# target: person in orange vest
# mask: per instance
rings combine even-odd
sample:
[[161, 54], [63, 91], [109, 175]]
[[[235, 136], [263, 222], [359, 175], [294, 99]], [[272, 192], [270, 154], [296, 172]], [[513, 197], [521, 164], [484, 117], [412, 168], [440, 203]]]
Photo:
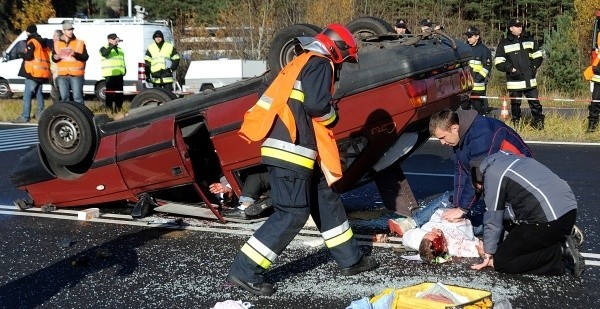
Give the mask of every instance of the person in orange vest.
[[[596, 131], [598, 127], [600, 112], [600, 56], [597, 56], [593, 61], [591, 66], [593, 74], [590, 79], [593, 85], [592, 97], [592, 101], [589, 106], [588, 124], [587, 133], [592, 133]], [[600, 38], [599, 36], [599, 42]], [[600, 46], [600, 41], [599, 45]]]
[[[349, 223], [339, 195], [333, 192], [329, 185], [341, 177], [340, 157], [330, 127], [336, 124], [337, 112], [331, 103], [335, 74], [344, 62], [358, 62], [357, 45], [350, 31], [340, 24], [331, 24], [313, 38], [297, 38], [298, 56], [283, 68], [263, 94], [259, 94], [259, 100], [245, 115], [239, 134], [249, 142], [263, 141], [261, 149], [262, 163], [267, 166], [271, 188], [274, 212], [243, 246], [234, 259], [226, 279], [230, 283], [252, 294], [267, 296], [276, 292], [274, 286], [264, 281], [264, 273], [295, 237], [311, 215], [320, 231], [327, 247], [340, 268], [340, 274], [346, 277], [376, 268], [378, 263], [370, 256], [365, 256], [360, 250]], [[323, 173], [314, 170], [320, 166]]]
[[17, 123], [26, 123], [30, 121], [31, 103], [33, 94], [37, 98], [38, 106], [36, 114], [38, 120], [44, 108], [44, 100], [42, 92], [42, 87], [43, 83], [47, 82], [51, 75], [50, 70], [50, 63], [48, 49], [44, 39], [38, 34], [36, 25], [31, 25], [26, 28], [27, 38], [26, 48], [22, 55], [23, 62], [18, 75], [25, 78], [25, 87], [23, 97], [23, 111], [21, 115], [12, 122]]
[[84, 41], [76, 38], [74, 34], [74, 28], [72, 22], [68, 21], [64, 21], [62, 26], [64, 34], [58, 41], [55, 41], [54, 50], [52, 54], [52, 61], [56, 63], [58, 75], [57, 80], [61, 101], [69, 101], [70, 97], [70, 92], [72, 91], [74, 101], [84, 105], [83, 89], [85, 69], [86, 62], [89, 57]]

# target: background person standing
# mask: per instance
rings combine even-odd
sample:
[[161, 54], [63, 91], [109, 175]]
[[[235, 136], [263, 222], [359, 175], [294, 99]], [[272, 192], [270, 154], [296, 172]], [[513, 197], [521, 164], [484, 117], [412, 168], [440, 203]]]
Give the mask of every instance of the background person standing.
[[[469, 27], [464, 34], [467, 36], [467, 43], [471, 46], [473, 53], [473, 59], [469, 61], [469, 65], [474, 82], [474, 86], [472, 91], [472, 95], [477, 96], [486, 96], [486, 87], [489, 75], [492, 65], [492, 58], [491, 51], [483, 43], [480, 34], [480, 30], [475, 27]], [[461, 105], [462, 109], [468, 109], [472, 108], [478, 111], [479, 114], [486, 115], [488, 112], [487, 98], [472, 98]]]
[[[600, 56], [595, 58], [591, 66], [593, 75], [592, 75], [590, 80], [593, 84], [592, 101], [589, 106], [588, 124], [587, 133], [591, 133], [596, 131], [598, 126], [599, 119], [600, 113]], [[600, 41], [600, 35], [599, 38]]]
[[61, 101], [69, 101], [71, 90], [73, 93], [73, 98], [76, 103], [84, 104], [83, 88], [85, 69], [85, 64], [89, 57], [86, 47], [85, 42], [76, 38], [74, 34], [74, 28], [72, 22], [66, 20], [62, 26], [64, 34], [55, 44], [52, 59], [57, 64], [58, 75], [57, 82], [58, 82]]
[[501, 40], [496, 50], [496, 56], [494, 62], [496, 69], [506, 73], [507, 83], [507, 88], [509, 92], [509, 96], [515, 98], [511, 102], [512, 123], [516, 127], [519, 125], [521, 117], [521, 100], [516, 98], [527, 97], [525, 98], [535, 98], [527, 100], [530, 107], [533, 119], [532, 126], [536, 129], [540, 130], [544, 129], [544, 117], [541, 103], [537, 100], [538, 94], [536, 75], [538, 69], [541, 65], [543, 60], [543, 55], [537, 44], [532, 38], [523, 32], [523, 26], [520, 20], [516, 19], [511, 19], [508, 24], [509, 29], [506, 38]]
[[25, 78], [25, 87], [23, 97], [23, 111], [21, 115], [12, 122], [17, 123], [25, 123], [30, 121], [31, 105], [32, 96], [35, 95], [38, 103], [38, 108], [36, 114], [38, 120], [44, 108], [44, 101], [42, 91], [42, 85], [51, 77], [50, 68], [49, 51], [43, 38], [38, 34], [36, 25], [31, 25], [26, 28], [27, 38], [26, 47], [22, 55], [23, 61], [18, 75]]
[[124, 99], [123, 90], [123, 78], [126, 73], [125, 59], [123, 49], [117, 46], [122, 40], [114, 33], [107, 35], [108, 44], [100, 48], [101, 63], [102, 75], [105, 79], [106, 83], [105, 104], [106, 108], [113, 113], [117, 113], [121, 111]]
[[152, 83], [154, 87], [164, 88], [170, 91], [173, 91], [173, 71], [176, 71], [178, 67], [180, 58], [173, 44], [165, 41], [162, 31], [158, 30], [153, 34], [154, 42], [148, 46], [145, 57], [145, 73], [148, 82]]

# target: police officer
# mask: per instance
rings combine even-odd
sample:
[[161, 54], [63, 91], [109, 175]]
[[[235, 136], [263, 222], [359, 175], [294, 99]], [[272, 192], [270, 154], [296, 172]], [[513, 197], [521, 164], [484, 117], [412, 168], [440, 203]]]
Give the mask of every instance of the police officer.
[[[340, 24], [331, 24], [309, 41], [302, 38], [300, 55], [290, 62], [274, 80], [257, 102], [245, 115], [240, 135], [248, 141], [264, 141], [261, 148], [262, 162], [268, 169], [273, 202], [275, 211], [245, 244], [235, 258], [228, 274], [227, 281], [255, 295], [272, 295], [275, 291], [273, 285], [264, 281], [263, 274], [299, 232], [311, 214], [326, 244], [341, 269], [341, 275], [349, 276], [378, 267], [376, 260], [361, 253], [352, 232], [339, 196], [328, 187], [341, 176], [341, 166], [336, 144], [328, 127], [335, 124], [337, 113], [331, 103], [335, 72], [343, 62], [357, 62], [357, 45], [350, 31]], [[322, 173], [313, 170], [320, 166], [327, 178], [327, 183]]]
[[[491, 68], [492, 64], [492, 60], [491, 51], [483, 43], [480, 34], [480, 30], [475, 27], [469, 27], [464, 34], [467, 38], [468, 45], [471, 45], [473, 53], [473, 59], [469, 61], [469, 64], [474, 82], [474, 86], [472, 91], [472, 95], [477, 96], [486, 96], [486, 86]], [[478, 111], [478, 113], [484, 115], [488, 113], [487, 98], [473, 98], [463, 104], [462, 109], [468, 109], [472, 108]]]
[[149, 45], [145, 55], [145, 72], [148, 82], [152, 83], [154, 87], [164, 88], [170, 91], [173, 91], [173, 71], [177, 70], [179, 63], [180, 57], [176, 49], [172, 43], [164, 41], [164, 36], [161, 30], [157, 30], [153, 35], [154, 42]]
[[123, 101], [123, 78], [126, 73], [125, 59], [123, 49], [118, 46], [118, 45], [122, 40], [114, 33], [107, 35], [108, 44], [100, 48], [101, 63], [102, 75], [105, 79], [106, 83], [106, 96], [105, 105], [108, 110], [117, 113], [122, 109]]
[[537, 71], [543, 60], [543, 55], [536, 42], [528, 35], [523, 33], [523, 26], [520, 20], [516, 19], [511, 19], [508, 24], [509, 30], [506, 38], [501, 40], [496, 50], [496, 56], [494, 62], [496, 69], [506, 73], [509, 96], [515, 98], [511, 102], [512, 121], [514, 126], [519, 125], [521, 116], [521, 100], [516, 98], [524, 97], [529, 98], [528, 101], [533, 119], [532, 125], [535, 129], [542, 130], [544, 127], [544, 116], [542, 113], [542, 106], [537, 98], [538, 94], [536, 76]]

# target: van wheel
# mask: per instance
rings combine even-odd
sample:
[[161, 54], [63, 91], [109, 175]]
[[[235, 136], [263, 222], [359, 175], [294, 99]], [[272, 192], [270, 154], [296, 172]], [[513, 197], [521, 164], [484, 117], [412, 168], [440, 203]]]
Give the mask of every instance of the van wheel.
[[9, 99], [11, 98], [13, 94], [10, 88], [9, 84], [7, 80], [2, 79], [1, 81], [0, 79], [0, 99]]
[[349, 22], [346, 26], [353, 34], [358, 43], [359, 43], [364, 39], [368, 37], [382, 35], [390, 33], [394, 33], [393, 27], [383, 19], [376, 17], [361, 17], [356, 19]]
[[274, 38], [270, 47], [268, 54], [268, 65], [271, 73], [277, 74], [283, 67], [296, 57], [294, 51], [296, 43], [295, 38], [298, 37], [313, 37], [322, 30], [317, 26], [309, 24], [295, 24], [281, 29]]
[[77, 165], [91, 158], [95, 152], [95, 146], [97, 141], [93, 123], [93, 114], [85, 105], [74, 102], [61, 102], [52, 105], [45, 109], [40, 118], [38, 128], [38, 133], [40, 146], [49, 160], [61, 165], [68, 166], [72, 166]]
[[106, 92], [106, 85], [105, 81], [101, 81], [97, 83], [95, 87], [95, 95], [98, 100], [102, 102], [105, 102], [106, 100], [106, 95], [105, 90]]
[[174, 93], [163, 88], [149, 88], [145, 89], [136, 95], [133, 99], [130, 106], [131, 108], [135, 108], [143, 106], [158, 106], [175, 99], [177, 99], [177, 97]]
[[209, 84], [202, 84], [200, 88], [200, 91], [210, 90], [214, 90], [215, 88], [213, 84], [211, 83], [207, 83]]

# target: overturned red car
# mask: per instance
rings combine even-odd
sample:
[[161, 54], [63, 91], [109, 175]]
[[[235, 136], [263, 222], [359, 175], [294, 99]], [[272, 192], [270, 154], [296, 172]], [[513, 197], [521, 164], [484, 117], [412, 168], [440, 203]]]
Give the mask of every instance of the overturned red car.
[[[116, 122], [105, 115], [94, 116], [85, 106], [67, 102], [51, 105], [39, 120], [39, 144], [28, 150], [11, 173], [12, 184], [28, 193], [31, 198], [16, 203], [20, 208], [41, 207], [49, 210], [62, 207], [75, 207], [116, 202], [138, 203], [144, 194], [164, 202], [209, 209], [224, 223], [214, 196], [208, 192], [208, 186], [224, 175], [238, 195], [247, 175], [261, 169], [259, 143], [247, 144], [237, 134], [245, 112], [257, 101], [257, 90], [267, 78], [292, 58], [296, 36], [312, 36], [318, 32], [318, 27], [302, 24], [284, 28], [274, 39], [269, 61], [271, 70], [264, 75], [140, 110]], [[457, 109], [462, 100], [468, 100], [472, 82], [467, 64], [472, 57], [471, 48], [464, 43], [456, 42], [439, 32], [405, 36], [396, 36], [385, 22], [372, 18], [360, 18], [347, 25], [361, 40], [358, 64], [344, 65], [334, 95], [340, 118], [334, 130], [345, 169], [342, 178], [334, 187], [340, 194], [375, 179], [388, 207], [401, 211], [408, 206], [400, 202], [401, 196], [411, 193], [402, 189], [403, 177], [399, 164], [428, 139], [428, 120], [433, 113], [444, 108]]]

